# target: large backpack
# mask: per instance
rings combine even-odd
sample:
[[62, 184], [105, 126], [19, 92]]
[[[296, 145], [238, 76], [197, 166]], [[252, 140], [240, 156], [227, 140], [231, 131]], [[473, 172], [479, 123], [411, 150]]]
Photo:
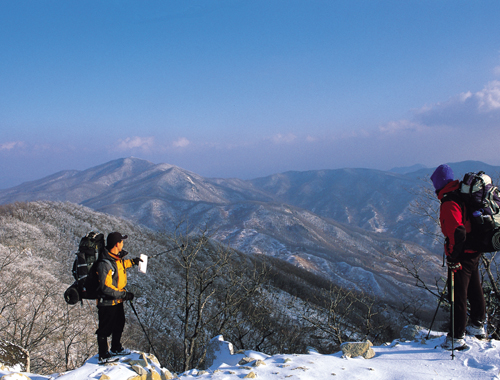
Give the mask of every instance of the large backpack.
[[74, 304], [85, 299], [96, 299], [98, 283], [95, 267], [98, 259], [101, 258], [104, 250], [104, 234], [92, 231], [81, 238], [78, 250], [73, 264], [72, 271], [75, 282], [64, 292], [64, 298], [68, 304]]
[[475, 241], [477, 245], [476, 249], [481, 252], [492, 252], [500, 250], [500, 192], [498, 188], [492, 184], [491, 178], [482, 171], [475, 173], [472, 172], [465, 174], [460, 183], [459, 191], [461, 199], [464, 201], [466, 208], [468, 217], [471, 222], [471, 238]]

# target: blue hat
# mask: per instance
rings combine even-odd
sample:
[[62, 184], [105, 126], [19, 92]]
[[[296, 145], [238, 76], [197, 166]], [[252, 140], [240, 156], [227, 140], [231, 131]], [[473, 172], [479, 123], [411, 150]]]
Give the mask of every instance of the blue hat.
[[433, 183], [434, 187], [437, 191], [442, 189], [443, 188], [450, 182], [454, 180], [454, 175], [452, 170], [450, 166], [443, 164], [436, 168], [436, 169], [432, 175], [431, 174], [431, 179]]

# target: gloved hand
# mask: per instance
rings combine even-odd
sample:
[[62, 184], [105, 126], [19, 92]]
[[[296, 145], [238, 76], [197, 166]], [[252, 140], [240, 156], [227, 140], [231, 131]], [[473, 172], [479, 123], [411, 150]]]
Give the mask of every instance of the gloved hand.
[[143, 260], [141, 258], [137, 257], [135, 258], [133, 258], [132, 261], [133, 265], [137, 266], [138, 264], [139, 266], [139, 262], [143, 262]]
[[457, 271], [462, 269], [462, 266], [460, 262], [455, 261], [448, 259], [447, 260], [447, 265], [450, 270], [456, 273]]
[[134, 294], [131, 292], [126, 292], [126, 294], [124, 300], [132, 301], [134, 298]]

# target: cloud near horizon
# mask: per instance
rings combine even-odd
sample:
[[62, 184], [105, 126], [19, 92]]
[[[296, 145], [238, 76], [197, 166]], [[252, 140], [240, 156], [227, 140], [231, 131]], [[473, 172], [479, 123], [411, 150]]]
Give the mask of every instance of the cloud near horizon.
[[284, 134], [279, 133], [267, 139], [273, 142], [275, 144], [288, 144], [293, 142], [297, 139], [296, 135], [292, 133]]
[[0, 151], [10, 151], [16, 148], [23, 148], [26, 146], [25, 142], [21, 141], [10, 141], [12, 142], [8, 142], [0, 144]]
[[120, 139], [118, 142], [117, 150], [124, 151], [137, 149], [141, 150], [145, 152], [149, 152], [153, 148], [154, 144], [154, 137], [142, 137], [136, 136], [134, 137], [129, 137], [123, 140]]
[[182, 148], [186, 147], [192, 143], [187, 139], [188, 138], [182, 137], [172, 143], [172, 146], [176, 148]]

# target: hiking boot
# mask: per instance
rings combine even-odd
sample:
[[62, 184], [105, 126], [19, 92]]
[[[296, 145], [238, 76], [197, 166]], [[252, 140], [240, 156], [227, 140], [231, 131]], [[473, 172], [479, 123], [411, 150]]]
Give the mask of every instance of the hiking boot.
[[123, 356], [128, 355], [132, 352], [129, 349], [121, 347], [120, 349], [116, 350], [110, 350], [110, 354], [112, 355], [119, 356]]
[[483, 325], [477, 325], [470, 323], [472, 324], [470, 324], [466, 326], [466, 330], [467, 334], [475, 337], [478, 339], [486, 339], [486, 335], [485, 330]]
[[98, 360], [98, 364], [103, 364], [115, 362], [119, 360], [119, 358], [114, 356], [109, 352], [105, 353], [107, 354], [100, 355]]
[[451, 351], [452, 349], [460, 351], [465, 350], [469, 348], [466, 344], [466, 343], [463, 337], [453, 339], [450, 334], [449, 336], [448, 334], [445, 341], [441, 346], [443, 349]]

